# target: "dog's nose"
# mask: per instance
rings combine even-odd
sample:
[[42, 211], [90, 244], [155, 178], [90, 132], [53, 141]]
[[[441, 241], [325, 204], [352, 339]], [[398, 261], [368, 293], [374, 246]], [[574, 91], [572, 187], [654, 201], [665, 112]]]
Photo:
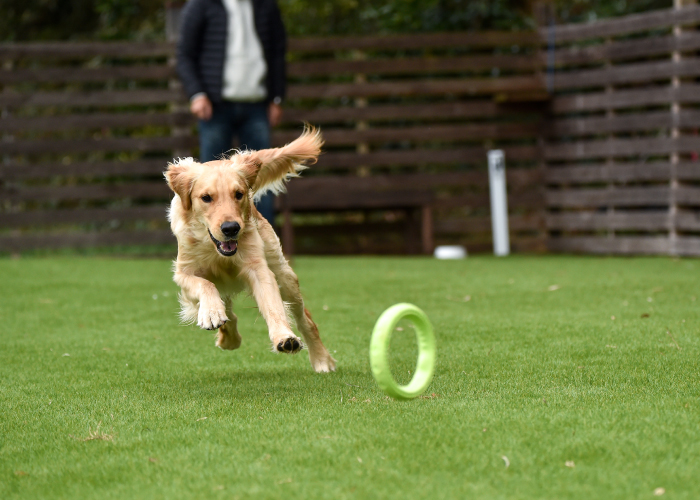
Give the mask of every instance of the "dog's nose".
[[231, 238], [235, 237], [239, 233], [240, 229], [240, 224], [237, 222], [232, 222], [229, 221], [222, 223], [220, 227], [222, 232], [224, 236]]

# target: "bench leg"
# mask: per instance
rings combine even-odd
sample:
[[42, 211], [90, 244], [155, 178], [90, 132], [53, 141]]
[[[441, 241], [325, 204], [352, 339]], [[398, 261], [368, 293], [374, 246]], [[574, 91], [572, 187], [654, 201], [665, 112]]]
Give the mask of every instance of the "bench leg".
[[422, 207], [421, 214], [421, 232], [422, 250], [423, 254], [432, 254], [434, 249], [433, 230], [432, 207], [428, 205]]
[[421, 254], [423, 242], [422, 241], [423, 233], [422, 214], [420, 208], [408, 208], [405, 212], [405, 227], [406, 253], [410, 255], [416, 255]]

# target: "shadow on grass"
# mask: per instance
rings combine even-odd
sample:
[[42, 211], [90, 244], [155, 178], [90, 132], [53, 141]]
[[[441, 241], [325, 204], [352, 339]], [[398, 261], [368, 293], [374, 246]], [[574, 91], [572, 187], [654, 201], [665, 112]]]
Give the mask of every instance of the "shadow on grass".
[[376, 386], [370, 374], [359, 370], [339, 368], [337, 372], [322, 374], [315, 373], [310, 369], [281, 368], [266, 370], [246, 370], [242, 369], [230, 370], [215, 370], [172, 374], [166, 377], [164, 383], [176, 389], [178, 393], [201, 399], [214, 401], [223, 398], [232, 399], [256, 400], [272, 398], [279, 402], [297, 400], [301, 398], [308, 398], [322, 400], [332, 397], [340, 397], [340, 390], [344, 393], [368, 391], [376, 392]]

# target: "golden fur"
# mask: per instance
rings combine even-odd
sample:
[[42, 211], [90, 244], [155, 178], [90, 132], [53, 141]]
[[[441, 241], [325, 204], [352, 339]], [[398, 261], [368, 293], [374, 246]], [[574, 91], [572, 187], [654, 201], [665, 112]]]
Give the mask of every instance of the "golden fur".
[[[257, 151], [238, 152], [228, 158], [201, 164], [191, 158], [179, 159], [170, 164], [165, 174], [168, 184], [175, 194], [169, 212], [171, 227], [178, 241], [178, 255], [174, 267], [174, 280], [181, 288], [182, 320], [196, 323], [203, 329], [218, 329], [216, 345], [223, 349], [237, 349], [241, 343], [236, 316], [232, 310], [232, 298], [241, 291], [248, 290], [256, 301], [261, 314], [267, 323], [273, 350], [290, 353], [298, 352], [303, 345], [291, 330], [285, 303], [291, 313], [308, 349], [311, 364], [317, 372], [335, 371], [335, 362], [321, 341], [317, 328], [303, 302], [296, 276], [283, 255], [279, 240], [271, 226], [256, 210], [252, 201], [266, 191], [281, 192], [287, 180], [306, 168], [301, 162], [317, 160], [323, 142], [320, 133], [308, 127], [299, 138], [284, 147]], [[237, 235], [225, 234], [223, 229], [237, 223], [240, 228]]]

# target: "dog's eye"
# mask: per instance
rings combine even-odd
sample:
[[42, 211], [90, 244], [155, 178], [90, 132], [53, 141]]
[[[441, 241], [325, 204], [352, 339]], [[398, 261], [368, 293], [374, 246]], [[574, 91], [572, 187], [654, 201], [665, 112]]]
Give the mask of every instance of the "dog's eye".
[[235, 196], [236, 200], [240, 200], [242, 199], [244, 195], [243, 192], [238, 191], [238, 192], [235, 193]]
[[212, 200], [211, 196], [207, 194], [208, 195], [203, 195], [201, 198], [202, 201], [206, 203], [210, 203]]

